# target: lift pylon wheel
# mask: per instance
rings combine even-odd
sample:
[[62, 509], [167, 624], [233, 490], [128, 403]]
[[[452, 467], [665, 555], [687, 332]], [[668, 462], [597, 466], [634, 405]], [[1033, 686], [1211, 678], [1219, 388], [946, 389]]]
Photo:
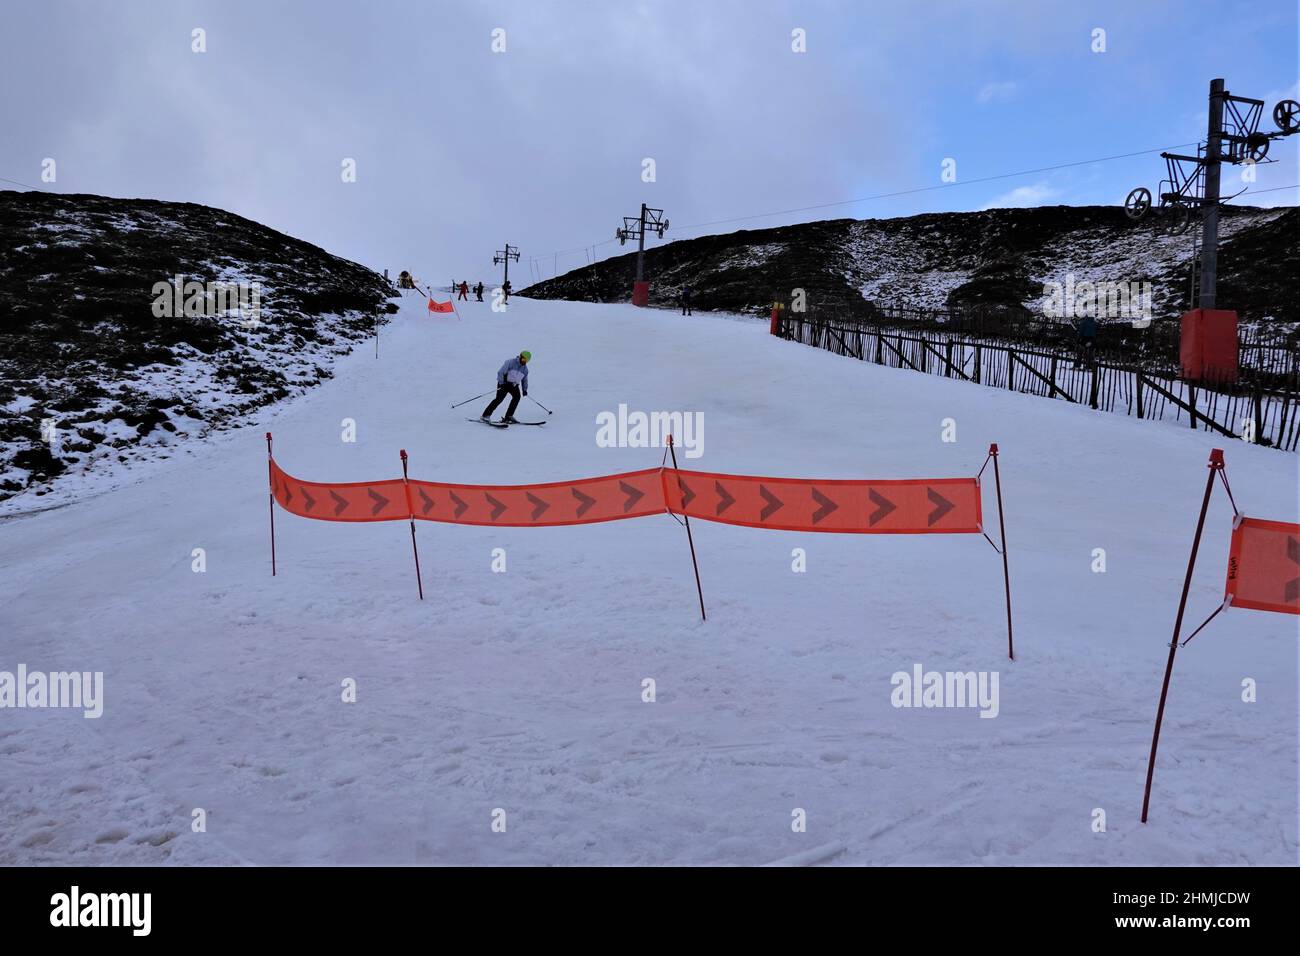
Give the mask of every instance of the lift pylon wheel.
[[1291, 133], [1300, 129], [1300, 102], [1289, 100], [1278, 101], [1273, 110], [1273, 119], [1278, 128], [1284, 132]]
[[1128, 194], [1124, 204], [1124, 209], [1128, 218], [1135, 221], [1140, 220], [1150, 208], [1152, 200], [1151, 192], [1146, 187], [1137, 187]]
[[1253, 162], [1262, 162], [1266, 157], [1269, 151], [1270, 139], [1266, 134], [1255, 134], [1248, 139], [1246, 147], [1247, 154]]

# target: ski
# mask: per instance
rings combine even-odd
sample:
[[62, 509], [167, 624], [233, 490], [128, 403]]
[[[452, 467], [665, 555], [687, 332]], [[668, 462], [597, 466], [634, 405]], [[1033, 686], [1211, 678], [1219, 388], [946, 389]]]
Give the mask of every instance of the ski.
[[528, 425], [533, 426], [544, 425], [547, 423], [544, 419], [540, 421], [515, 421], [506, 424], [521, 425]]
[[480, 418], [467, 418], [466, 421], [479, 423], [502, 429], [509, 427], [507, 423], [496, 421], [485, 420]]

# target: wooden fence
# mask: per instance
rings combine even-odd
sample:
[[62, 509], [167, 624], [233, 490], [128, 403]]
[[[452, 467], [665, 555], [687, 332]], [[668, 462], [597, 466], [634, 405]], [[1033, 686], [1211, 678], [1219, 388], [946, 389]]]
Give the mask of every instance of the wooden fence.
[[1283, 388], [1267, 387], [1259, 381], [1228, 387], [1212, 387], [1179, 379], [1176, 370], [1126, 365], [1076, 354], [1071, 350], [1046, 350], [972, 339], [937, 330], [901, 329], [865, 321], [841, 320], [805, 313], [783, 314], [779, 334], [794, 341], [885, 366], [956, 378], [978, 384], [1082, 404], [1095, 409], [1162, 421], [1170, 421], [1240, 439], [1253, 427], [1256, 443], [1294, 452], [1300, 439], [1300, 392], [1292, 377]]

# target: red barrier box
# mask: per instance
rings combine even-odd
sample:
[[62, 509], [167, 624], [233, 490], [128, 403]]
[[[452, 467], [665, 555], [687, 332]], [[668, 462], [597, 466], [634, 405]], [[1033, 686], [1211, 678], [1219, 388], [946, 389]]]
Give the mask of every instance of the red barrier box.
[[635, 282], [632, 295], [632, 305], [640, 307], [648, 306], [649, 285], [648, 281]]
[[1236, 311], [1223, 310], [1195, 309], [1183, 314], [1181, 318], [1180, 352], [1182, 376], [1185, 380], [1220, 384], [1236, 383], [1238, 376], [1238, 320]]

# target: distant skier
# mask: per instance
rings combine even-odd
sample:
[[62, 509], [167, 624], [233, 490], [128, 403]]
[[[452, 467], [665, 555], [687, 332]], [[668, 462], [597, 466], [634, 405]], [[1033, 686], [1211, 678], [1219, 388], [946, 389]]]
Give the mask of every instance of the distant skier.
[[468, 300], [468, 283], [463, 280], [459, 287], [459, 293], [458, 300]]
[[682, 286], [680, 295], [682, 308], [682, 315], [688, 316], [692, 315], [691, 306], [691, 287], [687, 284]]
[[484, 410], [480, 417], [484, 421], [491, 421], [491, 415], [508, 395], [512, 398], [502, 421], [509, 423], [515, 423], [514, 415], [522, 395], [528, 396], [528, 365], [532, 356], [531, 351], [523, 350], [517, 356], [507, 359], [497, 373], [497, 391], [495, 397]]
[[1077, 325], [1079, 353], [1075, 368], [1080, 366], [1091, 367], [1095, 360], [1095, 340], [1097, 332], [1097, 322], [1091, 315], [1084, 315]]
[[503, 298], [503, 303], [508, 302], [509, 296], [512, 288], [509, 280], [506, 280], [502, 286]]
[[480, 280], [474, 288], [477, 302], [483, 302], [484, 283]]

